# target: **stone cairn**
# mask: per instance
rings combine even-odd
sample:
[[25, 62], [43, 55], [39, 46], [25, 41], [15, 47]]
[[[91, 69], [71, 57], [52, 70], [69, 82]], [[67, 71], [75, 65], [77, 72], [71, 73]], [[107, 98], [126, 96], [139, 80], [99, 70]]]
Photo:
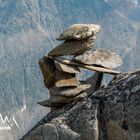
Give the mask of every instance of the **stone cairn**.
[[[74, 101], [80, 100], [86, 97], [92, 93], [100, 87], [103, 75], [103, 73], [106, 73], [114, 75], [120, 73], [120, 72], [113, 70], [122, 64], [122, 60], [118, 55], [111, 51], [104, 49], [99, 49], [93, 50], [93, 45], [95, 38], [96, 33], [98, 33], [101, 29], [100, 25], [90, 24], [74, 24], [67, 29], [61, 34], [57, 38], [57, 40], [64, 40], [63, 44], [58, 45], [39, 61], [39, 65], [43, 75], [45, 87], [49, 89], [50, 93], [50, 98], [41, 102], [37, 102], [41, 105], [47, 107], [51, 107], [51, 109], [56, 109], [66, 104], [70, 103]], [[84, 81], [78, 80], [78, 75], [80, 72], [80, 68], [91, 70], [96, 72], [92, 76]], [[65, 56], [69, 56], [69, 58]]]

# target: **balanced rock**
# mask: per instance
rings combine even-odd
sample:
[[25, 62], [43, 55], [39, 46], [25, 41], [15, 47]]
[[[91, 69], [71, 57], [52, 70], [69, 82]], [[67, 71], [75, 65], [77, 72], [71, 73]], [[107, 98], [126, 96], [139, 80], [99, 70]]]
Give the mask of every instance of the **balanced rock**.
[[60, 71], [66, 72], [69, 73], [77, 74], [81, 71], [80, 70], [78, 67], [69, 65], [66, 65], [56, 61], [55, 64], [56, 68]]
[[68, 73], [57, 70], [56, 71], [55, 78], [56, 82], [55, 80], [55, 86], [58, 87], [74, 87], [80, 84], [80, 83], [77, 79], [75, 74]]
[[[74, 24], [67, 29], [61, 34], [59, 35], [58, 40], [65, 40], [63, 43], [57, 46], [49, 52], [47, 56], [43, 57], [39, 62], [39, 63], [44, 79], [45, 86], [49, 89], [50, 93], [50, 99], [45, 100], [41, 102], [38, 103], [43, 106], [50, 107], [53, 111], [59, 107], [72, 102], [86, 97], [90, 95], [95, 91], [101, 86], [102, 79], [103, 77], [103, 73], [106, 73], [115, 75], [121, 73], [112, 69], [117, 67], [121, 65], [122, 64], [122, 60], [121, 59], [118, 55], [113, 52], [101, 49], [96, 50], [92, 51], [91, 49], [93, 45], [95, 38], [96, 33], [98, 33], [101, 29], [99, 25], [89, 24]], [[79, 74], [80, 70], [80, 68], [91, 70], [95, 72], [93, 76], [92, 76], [85, 81], [79, 81], [77, 78], [77, 74]], [[66, 58], [68, 57], [60, 57], [62, 56], [66, 56], [68, 55], [73, 55], [71, 60]]]
[[67, 65], [71, 65], [74, 66], [86, 69], [93, 71], [104, 73], [109, 73], [107, 74], [115, 75], [120, 73], [120, 71], [113, 70], [109, 68], [105, 68], [100, 66], [94, 65], [88, 65], [83, 63], [79, 63], [79, 60], [77, 63], [74, 59], [72, 60], [61, 57], [56, 57], [58, 58], [52, 58], [56, 60], [54, 61], [57, 61]]
[[43, 57], [40, 61], [39, 59], [39, 65], [43, 75], [44, 81], [45, 86], [48, 88], [52, 87], [54, 85], [55, 81], [55, 66], [54, 62], [51, 58], [47, 57]]
[[57, 103], [49, 99], [47, 99], [45, 100], [37, 103], [40, 105], [46, 107], [60, 107], [64, 105], [64, 103]]
[[48, 53], [48, 56], [56, 57], [57, 56], [72, 55], [79, 55], [92, 48], [93, 47], [93, 43], [94, 39], [93, 37], [86, 39], [78, 41], [79, 40], [75, 40], [65, 41], [61, 44], [57, 46], [51, 51]]
[[119, 55], [118, 55], [115, 53], [114, 52], [103, 49], [98, 49], [94, 51], [92, 50], [87, 51], [84, 53], [75, 57], [74, 58], [73, 60], [77, 62], [78, 62], [88, 65], [96, 65], [112, 69], [115, 68], [116, 68], [122, 64], [122, 60]]
[[96, 36], [94, 35], [99, 32], [101, 29], [100, 25], [92, 24], [73, 24], [75, 25], [71, 25], [68, 29], [64, 30], [64, 32], [57, 37], [57, 40], [71, 40], [73, 39], [80, 40], [88, 38], [92, 36]]
[[50, 99], [48, 99], [37, 103], [40, 104], [41, 106], [50, 107], [59, 107], [65, 105], [63, 104], [71, 103], [71, 102], [80, 100], [86, 97], [87, 97], [87, 93], [84, 92], [80, 94], [75, 97], [69, 98], [68, 98], [61, 96], [52, 96], [52, 95], [51, 93]]
[[59, 88], [55, 86], [51, 87], [50, 90], [51, 94], [57, 96], [70, 97], [74, 97], [78, 95], [82, 92], [90, 88], [92, 86], [89, 84], [81, 84], [76, 87], [67, 87]]

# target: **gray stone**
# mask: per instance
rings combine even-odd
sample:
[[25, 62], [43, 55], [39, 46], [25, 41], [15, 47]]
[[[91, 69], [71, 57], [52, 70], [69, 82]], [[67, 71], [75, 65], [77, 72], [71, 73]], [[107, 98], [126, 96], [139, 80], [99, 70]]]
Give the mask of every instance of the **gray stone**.
[[61, 63], [56, 61], [55, 64], [56, 68], [60, 71], [61, 71], [69, 73], [77, 74], [81, 71], [80, 70], [78, 67], [64, 64]]
[[91, 50], [87, 51], [83, 54], [77, 56], [72, 60], [74, 60], [81, 63], [88, 65], [96, 65], [112, 69], [115, 68], [116, 68], [122, 64], [122, 60], [119, 55], [118, 55], [114, 52], [103, 49], [98, 49], [93, 51]]
[[[80, 136], [80, 140], [139, 140], [140, 136], [140, 98], [140, 85], [139, 87], [140, 79], [140, 72], [135, 73], [124, 74], [120, 74], [116, 75], [113, 79], [108, 85], [107, 87], [101, 88], [96, 91], [86, 98], [82, 100], [66, 105], [48, 114], [35, 126], [33, 130], [29, 131], [21, 140], [26, 140], [26, 138], [30, 138], [36, 135], [40, 135], [40, 131], [35, 131], [43, 124], [49, 123], [59, 126], [56, 124], [56, 120], [60, 120], [58, 122], [64, 127], [69, 135], [65, 136], [68, 140], [71, 135], [72, 138], [75, 131], [77, 137]], [[57, 127], [57, 132], [64, 132], [62, 127]], [[71, 128], [72, 134], [69, 131]], [[74, 140], [77, 140], [76, 136], [75, 138]]]
[[91, 85], [92, 86], [84, 91], [89, 95], [91, 94], [100, 88], [102, 81], [103, 77], [103, 73], [99, 72], [95, 72], [92, 76], [86, 79], [85, 83], [86, 83]]
[[74, 97], [81, 93], [81, 92], [86, 90], [87, 89], [91, 87], [91, 85], [89, 84], [84, 83], [86, 84], [81, 84], [76, 87], [67, 87], [59, 88], [55, 86], [54, 86], [51, 88], [50, 89], [51, 94], [57, 96], [72, 97]]
[[57, 70], [56, 69], [55, 78], [55, 86], [58, 87], [75, 87], [80, 84], [79, 80], [77, 79], [75, 74], [68, 73]]
[[42, 134], [44, 138], [44, 140], [59, 140], [59, 136], [56, 126], [54, 124], [46, 123], [45, 125], [44, 123], [42, 130]]
[[41, 105], [41, 106], [48, 107], [53, 107], [55, 108], [53, 109], [58, 108], [66, 104], [76, 101], [80, 100], [88, 96], [89, 95], [85, 92], [83, 92], [81, 93], [75, 97], [69, 97], [69, 98], [61, 96], [62, 95], [56, 96], [55, 97], [52, 93], [50, 96], [50, 98], [43, 101], [37, 103]]
[[[57, 107], [57, 108], [61, 106], [63, 106], [64, 103], [59, 103], [61, 102], [58, 103], [51, 99], [46, 99], [46, 100], [38, 102], [39, 105], [46, 107]], [[59, 100], [60, 102], [60, 97]], [[57, 97], [57, 99], [58, 99], [58, 98]]]
[[55, 83], [55, 67], [53, 59], [52, 59], [48, 57], [46, 57], [44, 56], [43, 58], [39, 60], [39, 64], [41, 71], [43, 75], [44, 81], [45, 86], [48, 88], [52, 87]]
[[94, 38], [90, 37], [92, 38], [81, 40], [80, 41], [74, 40], [66, 41], [61, 44], [57, 46], [52, 50], [48, 53], [48, 55], [54, 57], [58, 56], [73, 55], [79, 55], [92, 48], [93, 46], [93, 44]]
[[73, 67], [73, 65], [78, 67], [83, 68], [90, 70], [99, 72], [104, 73], [115, 75], [121, 73], [120, 71], [113, 70], [109, 68], [105, 68], [100, 66], [94, 65], [90, 65], [84, 64], [77, 62], [76, 62], [73, 60], [68, 59], [61, 57], [57, 58], [59, 57], [55, 58], [52, 58], [59, 62], [64, 63], [62, 64], [72, 65]]
[[95, 36], [101, 29], [100, 25], [92, 24], [75, 24], [71, 25], [68, 29], [64, 30], [64, 32], [57, 37], [57, 40], [68, 40], [75, 39], [80, 40], [88, 38], [92, 36]]

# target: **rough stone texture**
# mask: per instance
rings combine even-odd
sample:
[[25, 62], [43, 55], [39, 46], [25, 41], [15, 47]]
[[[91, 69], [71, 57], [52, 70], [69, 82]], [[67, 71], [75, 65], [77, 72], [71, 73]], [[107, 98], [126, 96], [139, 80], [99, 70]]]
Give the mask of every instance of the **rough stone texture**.
[[[98, 23], [102, 25], [102, 30], [97, 38], [96, 46], [113, 50], [123, 57], [124, 65], [121, 66], [121, 70], [126, 71], [138, 68], [140, 68], [140, 16], [140, 1], [136, 0], [0, 0], [0, 92], [0, 112], [4, 116], [14, 115], [21, 129], [13, 128], [6, 136], [5, 140], [17, 140], [39, 121], [49, 110], [36, 104], [36, 102], [49, 96], [43, 84], [43, 80], [39, 69], [37, 63], [39, 59], [57, 45], [59, 42], [55, 40], [56, 36], [71, 24], [76, 23]], [[7, 139], [8, 134], [11, 138]], [[22, 110], [24, 110], [22, 113], [18, 113]], [[139, 4], [135, 5], [137, 1]]]
[[59, 70], [64, 72], [77, 74], [80, 73], [80, 69], [77, 67], [76, 66], [66, 65], [56, 61], [55, 64], [56, 68]]
[[[69, 104], [55, 111], [51, 112], [46, 116], [29, 132], [21, 140], [28, 140], [38, 136], [35, 140], [48, 139], [55, 136], [57, 137], [50, 139], [53, 140], [63, 140], [67, 139], [78, 140], [139, 140], [140, 138], [140, 80], [140, 72], [136, 73], [122, 74], [118, 74], [110, 83], [106, 88], [102, 88], [95, 92], [90, 96], [80, 101]], [[53, 125], [54, 129], [51, 131]], [[49, 129], [45, 127], [47, 125]], [[40, 133], [44, 131], [46, 133]]]
[[70, 97], [74, 97], [80, 94], [81, 92], [86, 90], [90, 88], [92, 86], [89, 84], [83, 83], [85, 84], [81, 84], [76, 87], [70, 87], [62, 88], [58, 88], [55, 86], [54, 86], [51, 88], [50, 89], [51, 94], [57, 96]]
[[72, 87], [76, 86], [80, 84], [79, 80], [77, 79], [75, 74], [68, 73], [57, 70], [56, 69], [55, 75], [56, 77], [55, 78], [56, 82], [55, 80], [55, 86], [58, 87]]
[[93, 50], [95, 51], [91, 50], [87, 51], [83, 54], [79, 55], [74, 58], [75, 61], [85, 64], [92, 65], [97, 65], [112, 69], [115, 68], [116, 68], [122, 64], [122, 60], [119, 55], [118, 56], [115, 52], [109, 51], [105, 49], [96, 49], [98, 50]]
[[99, 66], [95, 65], [97, 66], [92, 65], [88, 65], [77, 62], [75, 62], [72, 60], [62, 57], [58, 57], [56, 58], [57, 57], [53, 58], [55, 60], [64, 64], [68, 65], [72, 65], [73, 67], [73, 65], [78, 67], [83, 68], [90, 70], [99, 72], [106, 73], [114, 75], [121, 73], [121, 72], [115, 70], [109, 69], [111, 68], [106, 68]]
[[100, 25], [92, 24], [74, 24], [72, 25], [61, 34], [56, 38], [59, 40], [68, 40], [75, 39], [80, 40], [88, 38], [95, 35], [97, 33], [101, 30], [101, 29]]
[[54, 62], [51, 58], [47, 57], [43, 57], [43, 58], [39, 60], [39, 64], [41, 71], [43, 75], [44, 81], [44, 85], [45, 83], [46, 88], [48, 88], [52, 87], [55, 83], [55, 66]]
[[91, 37], [91, 38], [78, 41], [79, 40], [74, 40], [66, 41], [61, 44], [57, 46], [47, 54], [50, 56], [54, 56], [52, 57], [57, 56], [72, 55], [79, 55], [83, 53], [93, 47], [93, 44], [94, 38]]

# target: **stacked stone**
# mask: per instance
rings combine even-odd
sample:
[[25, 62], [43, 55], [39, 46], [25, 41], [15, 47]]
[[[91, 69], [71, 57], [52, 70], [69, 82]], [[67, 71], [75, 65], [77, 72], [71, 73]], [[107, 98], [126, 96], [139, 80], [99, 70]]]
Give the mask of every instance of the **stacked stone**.
[[[39, 62], [40, 68], [42, 72], [45, 86], [49, 89], [50, 93], [50, 98], [44, 101], [38, 103], [43, 106], [57, 108], [65, 104], [84, 98], [96, 90], [100, 87], [102, 78], [103, 76], [103, 72], [109, 73], [112, 74], [118, 74], [119, 72], [112, 70], [112, 69], [117, 67], [121, 65], [122, 61], [120, 57], [113, 52], [101, 49], [95, 50], [90, 50], [93, 48], [93, 44], [95, 39], [96, 32], [97, 34], [101, 29], [99, 25], [89, 24], [74, 24], [67, 29], [61, 34], [58, 36], [57, 40], [64, 40], [64, 42], [56, 47], [48, 53], [48, 55], [43, 57]], [[80, 71], [79, 67], [82, 67], [87, 69], [94, 70], [96, 71], [94, 75], [86, 80], [87, 81], [79, 81], [77, 77], [77, 74], [81, 72]], [[69, 56], [71, 55], [74, 57], [70, 60], [69, 60], [61, 56]]]

